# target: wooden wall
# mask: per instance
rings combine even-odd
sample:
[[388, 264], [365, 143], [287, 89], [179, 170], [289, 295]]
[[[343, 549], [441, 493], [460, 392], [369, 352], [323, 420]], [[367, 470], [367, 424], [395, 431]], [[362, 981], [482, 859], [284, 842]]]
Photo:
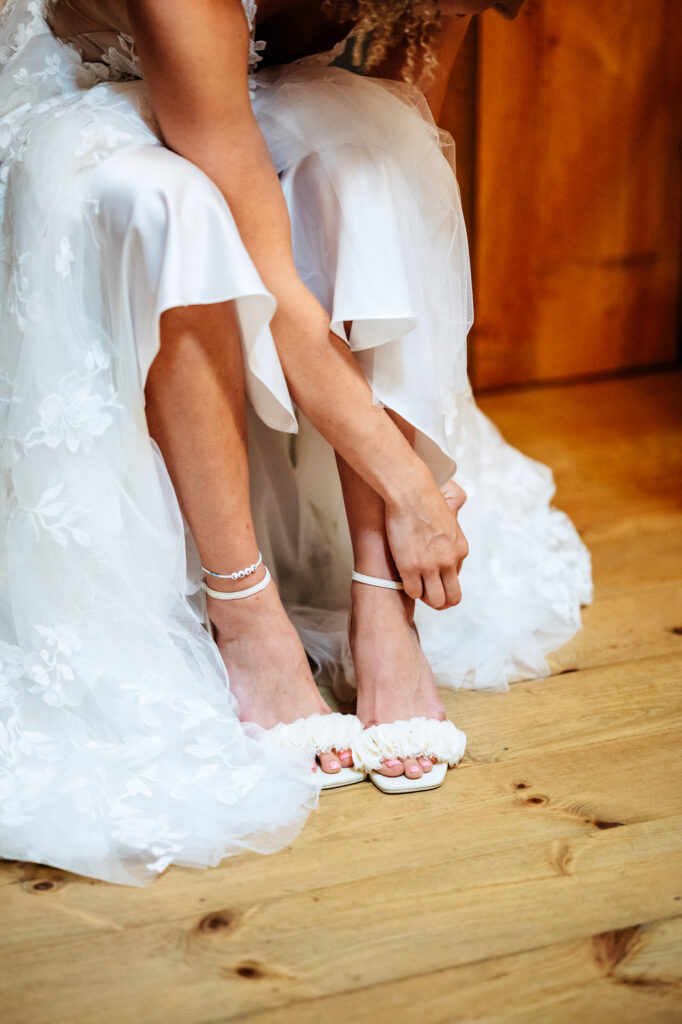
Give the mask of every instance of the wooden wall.
[[680, 266], [680, 107], [682, 54], [680, 5], [672, 0], [623, 0], [618, 4], [597, 4], [589, 0], [528, 0], [518, 18], [509, 24], [491, 11], [480, 18], [451, 79], [442, 123], [457, 136], [461, 178], [472, 243], [477, 318], [472, 339], [472, 375], [478, 387], [568, 377], [676, 360]]

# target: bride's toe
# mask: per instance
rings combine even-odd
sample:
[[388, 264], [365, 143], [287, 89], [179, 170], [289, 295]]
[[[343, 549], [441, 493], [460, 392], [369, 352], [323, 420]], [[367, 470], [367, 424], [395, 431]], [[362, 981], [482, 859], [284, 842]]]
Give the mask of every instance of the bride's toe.
[[353, 761], [352, 752], [350, 749], [339, 751], [339, 759], [343, 767], [353, 767]]
[[333, 752], [319, 754], [318, 757], [320, 765], [323, 772], [330, 774], [335, 774], [339, 772], [342, 766], [338, 755]]
[[390, 777], [397, 777], [403, 774], [403, 762], [399, 759], [393, 757], [382, 762], [381, 767], [377, 769], [378, 773]]
[[420, 778], [424, 772], [416, 758], [405, 758], [403, 762], [404, 768], [404, 773], [407, 778]]

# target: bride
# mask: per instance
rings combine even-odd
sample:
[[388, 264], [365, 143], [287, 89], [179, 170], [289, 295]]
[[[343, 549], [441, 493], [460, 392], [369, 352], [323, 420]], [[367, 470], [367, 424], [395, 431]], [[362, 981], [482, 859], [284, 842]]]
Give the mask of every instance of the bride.
[[[146, 884], [171, 863], [205, 867], [243, 849], [275, 851], [297, 834], [322, 787], [370, 779], [387, 792], [433, 787], [464, 752], [464, 735], [445, 719], [435, 684], [505, 689], [508, 678], [546, 673], [544, 655], [579, 628], [579, 604], [590, 599], [589, 559], [569, 521], [550, 506], [551, 473], [509, 448], [473, 404], [464, 366], [471, 307], [467, 246], [448, 140], [434, 125], [421, 94], [409, 84], [363, 78], [314, 56], [317, 18], [296, 22], [290, 4], [263, 2], [258, 18], [286, 25], [286, 65], [260, 68], [254, 2], [235, 0], [8, 0], [0, 17], [0, 192], [2, 257], [0, 635], [0, 854], [128, 884]], [[325, 0], [324, 31], [341, 39], [351, 30], [373, 63], [391, 45], [398, 16], [409, 26], [406, 70], [428, 60], [443, 15], [431, 0]], [[323, 669], [341, 699], [357, 692], [357, 716], [332, 712], [315, 684], [310, 665]], [[491, 6], [482, 0], [451, 0], [449, 18]]]

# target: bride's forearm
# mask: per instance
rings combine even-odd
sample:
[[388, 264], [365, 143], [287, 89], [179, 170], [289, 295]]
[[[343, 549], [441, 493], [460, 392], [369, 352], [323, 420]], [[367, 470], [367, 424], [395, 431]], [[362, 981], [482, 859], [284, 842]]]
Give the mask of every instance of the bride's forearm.
[[410, 505], [426, 488], [435, 487], [431, 474], [384, 408], [374, 402], [372, 392], [360, 368], [345, 342], [330, 332], [328, 315], [301, 285], [301, 293], [292, 292], [279, 308], [271, 325], [288, 385], [295, 402], [322, 435], [354, 470], [390, 505]]
[[317, 326], [310, 322], [302, 333], [298, 319], [305, 304], [294, 302], [290, 310], [286, 305], [279, 310], [273, 325], [281, 360], [294, 398], [308, 417], [344, 460], [384, 500], [384, 522], [381, 528], [382, 544], [387, 543], [407, 596], [413, 599], [423, 597], [426, 602], [437, 608], [456, 605], [462, 596], [458, 580], [459, 567], [467, 552], [466, 543], [455, 516], [426, 466], [414, 452], [405, 437], [383, 408], [374, 404], [370, 387], [344, 341], [328, 333], [328, 320], [323, 310], [319, 310]]

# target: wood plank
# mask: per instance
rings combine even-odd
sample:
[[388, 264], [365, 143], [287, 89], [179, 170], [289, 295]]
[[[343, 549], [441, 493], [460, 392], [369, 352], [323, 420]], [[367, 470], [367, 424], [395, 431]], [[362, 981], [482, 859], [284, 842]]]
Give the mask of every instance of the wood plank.
[[[556, 504], [570, 515], [589, 546], [592, 531], [598, 540], [608, 529], [643, 517], [644, 527], [649, 516], [678, 515], [682, 509], [682, 492], [676, 484], [682, 477], [682, 372], [647, 375], [631, 379], [590, 382], [559, 388], [540, 388], [479, 396], [481, 409], [492, 418], [507, 440], [531, 457], [551, 465], [557, 484]], [[668, 568], [679, 578], [679, 562], [668, 562]]]
[[[1, 993], [9, 1021], [16, 1009], [34, 1024], [56, 1019], [97, 1024], [101, 1021], [182, 1020], [240, 1019], [248, 1011], [341, 992], [558, 943], [565, 943], [676, 914], [681, 861], [682, 817], [598, 832], [545, 865], [544, 874], [526, 873], [527, 846], [517, 845], [514, 874], [509, 872], [509, 854], [441, 862], [436, 873], [414, 867], [347, 884], [330, 885], [273, 901], [260, 900], [219, 928], [202, 929], [196, 918], [163, 922], [63, 943], [49, 947], [6, 952], [3, 962], [12, 979], [11, 991]], [[88, 986], [78, 986], [84, 962], [88, 965]], [[503, 880], [497, 870], [504, 861], [508, 866]], [[41, 976], [36, 976], [36, 956], [42, 960]], [[415, 914], [419, 923], [418, 941], [413, 931]]]
[[682, 580], [682, 511], [671, 510], [650, 513], [644, 512], [619, 518], [615, 517], [609, 522], [585, 529], [582, 535], [591, 553], [597, 600], [633, 594], [659, 584], [668, 585], [672, 580]]
[[679, 1024], [682, 999], [679, 950], [682, 943], [682, 917], [668, 920], [646, 923], [630, 929], [604, 933], [582, 941], [541, 947], [527, 952], [399, 980], [325, 998], [297, 1003], [293, 1006], [243, 1016], [244, 1024], [313, 1024], [326, 1019], [362, 1019], [371, 1006], [373, 1024], [395, 1024], [406, 1019], [406, 1012], [417, 1014], [421, 1024], [529, 1024], [554, 1024], [574, 1019], [582, 1024], [602, 1024], [617, 1020], [621, 1024]]
[[[161, 1012], [172, 1012], [161, 991], [168, 989], [184, 1013], [203, 1004], [224, 1013], [221, 993], [229, 991], [232, 1016], [266, 1005], [275, 1005], [537, 947], [540, 934], [545, 942], [560, 942], [677, 913], [673, 880], [679, 878], [682, 826], [680, 794], [672, 784], [680, 745], [674, 733], [659, 733], [560, 752], [550, 756], [544, 751], [506, 762], [477, 764], [458, 772], [432, 800], [428, 839], [412, 826], [409, 798], [391, 802], [367, 788], [365, 800], [346, 801], [346, 814], [328, 804], [327, 825], [304, 833], [302, 846], [269, 859], [266, 873], [261, 859], [248, 856], [207, 873], [171, 871], [150, 890], [130, 892], [74, 881], [43, 891], [21, 884], [3, 889], [4, 1005], [29, 1005], [31, 1024], [56, 1018], [95, 1023], [108, 1017], [131, 1022], [155, 992]], [[420, 947], [414, 949], [410, 930], [415, 907], [419, 907]], [[73, 988], [84, 963], [92, 973], [82, 994]], [[246, 977], [263, 984], [243, 986]]]
[[621, 594], [614, 594], [583, 610], [583, 629], [568, 643], [551, 654], [547, 660], [553, 673], [611, 664], [619, 664], [666, 653], [674, 654], [682, 650], [682, 581], [669, 584], [640, 588]]
[[456, 694], [441, 692], [449, 715], [468, 733], [467, 759], [477, 762], [505, 762], [545, 751], [549, 757], [561, 750], [581, 751], [586, 746], [605, 747], [610, 741], [642, 738], [650, 733], [682, 731], [682, 656], [681, 652], [671, 656], [662, 656], [561, 675], [553, 678], [514, 684], [509, 693], [478, 694], [473, 691], [461, 691]]
[[680, 257], [679, 102], [682, 37], [679, 13], [671, 0], [628, 1], [613, 7], [597, 7], [588, 0], [574, 0], [569, 11], [557, 0], [541, 0], [525, 6], [513, 25], [486, 14], [479, 24], [478, 133], [476, 196], [476, 322], [474, 346], [474, 381], [480, 385], [565, 377], [676, 359]]

